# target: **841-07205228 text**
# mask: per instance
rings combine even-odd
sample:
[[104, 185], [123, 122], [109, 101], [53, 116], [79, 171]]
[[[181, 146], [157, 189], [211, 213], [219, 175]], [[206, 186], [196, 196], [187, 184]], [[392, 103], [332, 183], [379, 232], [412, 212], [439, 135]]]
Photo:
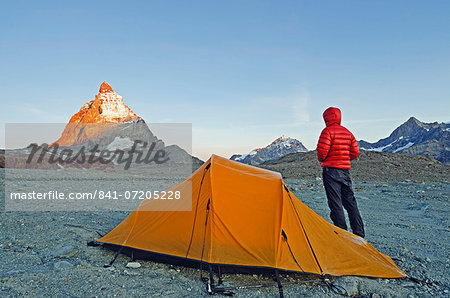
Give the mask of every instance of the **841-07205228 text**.
[[97, 199], [102, 200], [116, 200], [120, 199], [131, 200], [142, 200], [146, 199], [161, 200], [177, 200], [181, 199], [181, 191], [152, 191], [132, 190], [128, 191], [104, 190], [96, 190], [91, 192], [71, 192], [67, 194], [63, 192], [58, 191], [38, 192], [34, 191], [30, 192], [10, 192], [10, 200], [87, 200], [93, 200]]

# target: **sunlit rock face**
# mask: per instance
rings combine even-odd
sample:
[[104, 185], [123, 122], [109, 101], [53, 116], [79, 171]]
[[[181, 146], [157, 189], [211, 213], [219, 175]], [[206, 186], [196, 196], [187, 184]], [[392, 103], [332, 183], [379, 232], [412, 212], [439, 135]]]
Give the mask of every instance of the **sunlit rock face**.
[[[156, 141], [156, 139], [146, 126], [144, 120], [133, 112], [124, 102], [122, 96], [116, 93], [107, 82], [103, 82], [100, 87], [99, 93], [95, 97], [95, 99], [84, 104], [78, 112], [72, 116], [69, 122], [66, 126], [61, 136], [52, 146], [58, 145], [64, 147], [96, 141], [109, 135], [113, 139], [105, 141], [113, 141], [115, 137], [129, 137], [134, 135], [147, 141]], [[112, 129], [115, 133], [110, 133]], [[122, 134], [118, 132], [124, 130]]]

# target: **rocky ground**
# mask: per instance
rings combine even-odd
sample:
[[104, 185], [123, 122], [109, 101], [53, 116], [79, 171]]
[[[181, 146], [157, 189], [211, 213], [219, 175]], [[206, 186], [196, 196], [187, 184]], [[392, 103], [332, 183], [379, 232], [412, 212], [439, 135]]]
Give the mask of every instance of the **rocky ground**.
[[[359, 158], [353, 161], [351, 174], [354, 180], [365, 181], [372, 181], [393, 182], [400, 181], [437, 182], [444, 182], [448, 183], [450, 180], [450, 166], [447, 166], [434, 159], [421, 156], [411, 156], [399, 154], [376, 152], [372, 152], [361, 150]], [[287, 155], [278, 160], [267, 162], [260, 166], [268, 169], [282, 173], [283, 177], [302, 179], [321, 177], [321, 168], [317, 160], [315, 151], [295, 153]]]
[[[86, 246], [87, 241], [98, 239], [97, 231], [104, 233], [115, 227], [129, 213], [125, 211], [107, 212], [5, 212], [0, 215], [0, 297], [37, 296], [103, 297], [116, 296], [167, 296], [171, 297], [188, 296], [208, 296], [205, 286], [200, 280], [200, 270], [139, 260], [140, 268], [126, 268], [130, 258], [121, 254], [111, 268], [102, 267], [114, 257], [114, 252], [103, 248]], [[351, 277], [332, 278], [331, 280], [343, 294], [371, 297], [450, 297], [449, 224], [448, 212], [450, 187], [448, 177], [448, 168], [430, 160], [407, 161], [389, 160], [392, 165], [386, 166], [386, 158], [370, 159], [362, 158], [355, 168], [354, 183], [355, 193], [366, 227], [367, 240], [379, 250], [392, 257], [399, 267], [408, 275], [430, 282], [426, 286], [406, 280], [392, 280]], [[329, 220], [328, 209], [320, 175], [320, 168], [309, 169], [297, 161], [291, 161], [289, 166], [281, 164], [271, 166], [281, 168], [287, 184], [298, 197], [321, 216]], [[225, 286], [237, 286], [251, 284], [271, 284], [275, 286], [234, 291], [238, 297], [274, 297], [278, 295], [278, 289], [271, 276], [232, 274], [224, 274]], [[297, 274], [282, 274], [282, 281], [287, 282], [296, 281], [300, 284], [283, 286], [287, 297], [333, 297], [340, 296], [322, 283], [311, 281], [311, 277]], [[393, 177], [391, 168], [398, 169]], [[42, 181], [28, 181], [27, 183], [42, 183]], [[375, 164], [384, 165], [374, 169]]]

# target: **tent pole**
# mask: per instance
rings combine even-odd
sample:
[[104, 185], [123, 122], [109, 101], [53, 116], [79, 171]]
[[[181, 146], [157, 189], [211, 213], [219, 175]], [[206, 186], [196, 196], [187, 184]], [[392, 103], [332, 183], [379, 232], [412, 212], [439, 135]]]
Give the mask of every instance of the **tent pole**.
[[186, 254], [185, 259], [187, 259], [189, 254], [193, 239], [194, 234], [195, 226], [197, 215], [197, 211], [200, 197], [204, 179], [205, 177], [206, 172], [207, 172], [211, 165], [211, 163], [209, 163], [204, 169], [203, 171], [202, 178], [200, 183], [198, 195], [196, 203], [195, 211], [194, 216], [192, 229], [191, 233], [190, 240], [187, 250]]

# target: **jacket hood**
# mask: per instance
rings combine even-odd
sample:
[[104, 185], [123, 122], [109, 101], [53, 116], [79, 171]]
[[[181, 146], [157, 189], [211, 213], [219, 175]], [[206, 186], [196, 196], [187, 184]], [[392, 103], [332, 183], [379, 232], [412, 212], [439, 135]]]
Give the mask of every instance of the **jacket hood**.
[[341, 124], [341, 111], [337, 108], [333, 107], [329, 107], [331, 108], [326, 109], [323, 114], [323, 118], [327, 127], [334, 124]]

